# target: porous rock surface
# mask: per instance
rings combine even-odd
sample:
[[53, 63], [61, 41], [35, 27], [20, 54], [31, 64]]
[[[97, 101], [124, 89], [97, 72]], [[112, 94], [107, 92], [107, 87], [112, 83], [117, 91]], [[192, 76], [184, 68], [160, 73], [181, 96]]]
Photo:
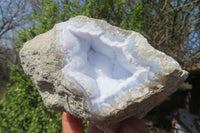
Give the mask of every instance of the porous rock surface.
[[101, 128], [109, 132], [115, 132], [119, 123], [125, 119], [132, 116], [141, 118], [149, 111], [164, 100], [168, 96], [174, 92], [178, 87], [187, 77], [187, 72], [183, 70], [175, 60], [163, 53], [153, 48], [142, 35], [136, 32], [124, 30], [109, 24], [102, 20], [93, 19], [83, 16], [78, 16], [65, 22], [57, 24], [49, 31], [34, 38], [26, 43], [20, 52], [21, 63], [26, 74], [30, 76], [33, 82], [36, 86], [42, 97], [46, 107], [56, 110], [68, 112], [80, 118], [91, 121]]

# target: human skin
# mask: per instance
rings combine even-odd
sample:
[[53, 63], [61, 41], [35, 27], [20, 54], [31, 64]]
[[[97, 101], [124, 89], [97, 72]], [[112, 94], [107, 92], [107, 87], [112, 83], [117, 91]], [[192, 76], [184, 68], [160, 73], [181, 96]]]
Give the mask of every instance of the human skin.
[[[68, 113], [64, 112], [63, 111], [62, 122], [63, 133], [84, 133], [84, 127], [81, 119], [78, 118]], [[119, 128], [119, 133], [149, 133], [148, 127], [146, 126], [144, 122], [134, 117], [132, 117], [122, 122], [121, 126]], [[90, 122], [88, 122], [88, 133], [105, 133], [102, 130], [98, 129], [95, 125]]]

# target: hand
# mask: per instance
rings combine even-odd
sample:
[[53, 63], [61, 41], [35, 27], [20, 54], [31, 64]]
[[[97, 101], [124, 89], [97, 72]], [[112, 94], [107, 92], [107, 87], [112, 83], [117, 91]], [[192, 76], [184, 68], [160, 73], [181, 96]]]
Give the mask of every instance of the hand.
[[[84, 133], [84, 129], [83, 124], [81, 119], [75, 117], [68, 113], [64, 112], [63, 111], [62, 123], [63, 133]], [[122, 122], [122, 123], [119, 129], [119, 133], [149, 133], [148, 128], [142, 121], [133, 117], [132, 117]], [[102, 130], [98, 129], [95, 125], [90, 122], [88, 124], [88, 133], [105, 133]]]

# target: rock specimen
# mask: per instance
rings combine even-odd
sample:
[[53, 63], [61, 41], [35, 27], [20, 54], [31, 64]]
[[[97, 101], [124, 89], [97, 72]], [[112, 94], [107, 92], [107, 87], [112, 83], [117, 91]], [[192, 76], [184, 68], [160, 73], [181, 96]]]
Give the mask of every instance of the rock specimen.
[[114, 132], [119, 122], [131, 116], [141, 118], [149, 111], [165, 99], [169, 95], [175, 91], [178, 86], [184, 81], [187, 76], [187, 72], [183, 70], [175, 60], [163, 53], [153, 48], [142, 35], [136, 32], [124, 30], [109, 24], [104, 21], [81, 16], [79, 16], [62, 23], [56, 24], [53, 29], [43, 34], [39, 35], [26, 43], [20, 53], [21, 62], [24, 70], [31, 78], [33, 82], [36, 86], [42, 97], [46, 107], [54, 109], [68, 112], [78, 117], [92, 121], [101, 128], [110, 132]]

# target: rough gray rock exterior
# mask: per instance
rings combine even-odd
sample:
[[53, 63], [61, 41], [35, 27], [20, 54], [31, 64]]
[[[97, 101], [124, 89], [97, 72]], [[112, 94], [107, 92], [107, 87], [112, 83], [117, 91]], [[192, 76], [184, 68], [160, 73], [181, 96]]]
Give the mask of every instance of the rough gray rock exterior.
[[[175, 69], [169, 74], [163, 77], [158, 77], [163, 80], [163, 86], [159, 87], [152, 88], [148, 88], [149, 92], [143, 96], [128, 102], [124, 103], [121, 108], [117, 108], [109, 114], [101, 115], [96, 114], [91, 112], [90, 108], [90, 104], [88, 101], [88, 97], [80, 90], [78, 85], [72, 81], [67, 80], [62, 74], [62, 70], [66, 64], [66, 56], [61, 49], [60, 42], [58, 38], [59, 35], [62, 30], [62, 26], [66, 23], [74, 22], [78, 22], [88, 24], [94, 24], [96, 27], [99, 23], [100, 26], [105, 25], [105, 27], [112, 27], [104, 21], [100, 20], [93, 19], [82, 16], [78, 16], [78, 17], [70, 19], [69, 21], [55, 25], [53, 29], [43, 34], [37, 36], [33, 39], [25, 43], [24, 47], [20, 52], [21, 63], [26, 74], [27, 74], [31, 77], [32, 81], [36, 86], [41, 95], [43, 100], [46, 107], [56, 110], [68, 112], [80, 118], [92, 121], [94, 123], [101, 128], [109, 132], [115, 132], [120, 122], [132, 116], [139, 118], [144, 117], [146, 113], [162, 102], [166, 97], [175, 92], [179, 85], [184, 82], [187, 76], [187, 72], [183, 70], [179, 67], [175, 67]], [[131, 31], [126, 31], [115, 27], [121, 32], [125, 34], [131, 33]], [[145, 52], [143, 48], [140, 53]], [[112, 32], [111, 30], [106, 32]], [[119, 103], [122, 101], [118, 101]]]

